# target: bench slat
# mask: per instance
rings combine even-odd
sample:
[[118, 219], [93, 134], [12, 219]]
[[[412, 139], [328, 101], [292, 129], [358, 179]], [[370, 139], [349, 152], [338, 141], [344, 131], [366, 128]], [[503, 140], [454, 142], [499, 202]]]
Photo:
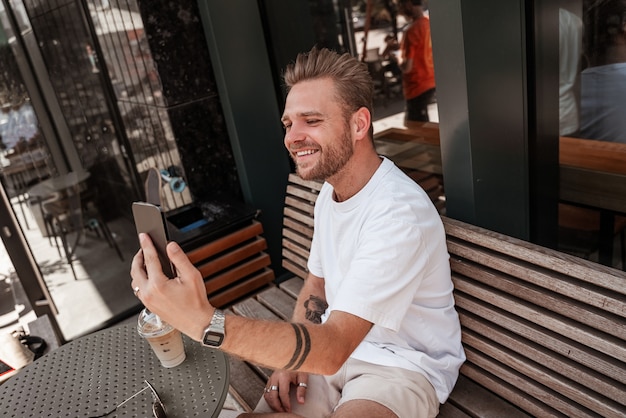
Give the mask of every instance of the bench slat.
[[225, 306], [233, 301], [249, 295], [261, 289], [274, 280], [274, 274], [273, 270], [266, 268], [258, 273], [234, 285], [219, 291], [211, 295], [208, 295], [210, 303], [214, 306]]
[[[463, 375], [476, 382], [488, 390], [502, 397], [513, 404], [517, 406], [532, 416], [539, 417], [557, 417], [568, 418], [575, 415], [568, 415], [561, 413], [557, 410], [522, 391], [517, 386], [518, 381], [514, 378], [514, 384], [510, 383], [510, 375], [495, 375], [485, 370], [481, 367], [476, 367], [471, 360], [462, 365], [461, 372]], [[472, 410], [481, 407], [475, 402], [471, 403]], [[471, 352], [468, 356], [475, 360]], [[488, 358], [482, 363], [489, 363]], [[498, 369], [493, 371], [499, 373]]]
[[[586, 395], [573, 391], [574, 386], [556, 383], [564, 383], [552, 378], [549, 386], [544, 386], [537, 380], [522, 380], [518, 371], [501, 365], [485, 354], [468, 346], [466, 353], [469, 363], [479, 364], [485, 370], [507, 382], [514, 382], [516, 388], [525, 392], [527, 397], [536, 399], [570, 417], [595, 417], [599, 415], [605, 417], [621, 417], [625, 407], [605, 398], [594, 394]], [[492, 390], [498, 394], [499, 388], [488, 386]], [[557, 392], [556, 387], [564, 388], [564, 392]]]
[[[621, 316], [626, 318], [626, 297], [605, 290], [585, 281], [577, 280], [547, 269], [540, 269], [525, 262], [499, 254], [490, 253], [479, 248], [469, 247], [451, 239], [448, 243], [449, 252], [455, 256], [451, 259], [452, 267], [455, 271], [466, 270], [470, 267], [456, 256], [476, 262], [481, 270], [481, 275], [485, 277], [490, 276], [483, 269], [489, 267], [541, 287], [541, 293], [546, 290], [560, 294], [608, 312]], [[500, 281], [503, 277], [499, 276], [490, 282]], [[626, 329], [622, 329], [622, 337], [626, 335]]]
[[212, 257], [221, 252], [227, 250], [236, 245], [263, 233], [262, 224], [254, 219], [251, 224], [221, 238], [215, 240], [196, 249], [186, 252], [187, 255], [191, 262], [195, 264], [205, 259]]
[[254, 298], [248, 298], [236, 304], [232, 308], [233, 312], [238, 315], [250, 318], [255, 318], [265, 320], [281, 320], [277, 316]]
[[222, 255], [212, 259], [197, 266], [203, 277], [207, 277], [246, 259], [247, 258], [267, 249], [267, 243], [265, 239], [261, 237], [254, 237], [251, 241], [238, 247], [231, 248], [229, 251]]
[[288, 186], [287, 189], [287, 195], [285, 199], [285, 207], [293, 207], [297, 209], [307, 213], [313, 217], [313, 206], [311, 203], [316, 201], [317, 194], [310, 191], [302, 189], [298, 187]]
[[[561, 374], [553, 372], [506, 347], [493, 344], [477, 335], [467, 331], [464, 336], [468, 353], [475, 350], [481, 354], [475, 358], [468, 355], [468, 360], [488, 370], [490, 366], [499, 371], [493, 374], [504, 377], [503, 370], [507, 370], [511, 375], [515, 375], [516, 386], [534, 396], [546, 397], [545, 403], [555, 405], [551, 396], [544, 394], [545, 388], [550, 388], [550, 392], [554, 392], [564, 399], [565, 403], [569, 405], [573, 402], [578, 405], [582, 405], [595, 411], [601, 412], [603, 416], [609, 416], [615, 413], [620, 407], [618, 403], [612, 401], [603, 394], [579, 384], [578, 380], [565, 379]], [[624, 402], [623, 390], [611, 391], [617, 393]], [[570, 414], [570, 405], [562, 412]], [[489, 359], [488, 363], [484, 361], [485, 357]]]
[[322, 184], [321, 182], [315, 181], [310, 181], [304, 180], [294, 173], [290, 173], [288, 177], [289, 184], [290, 183], [297, 184], [318, 192], [321, 190]]
[[205, 282], [205, 287], [208, 294], [212, 293], [216, 291], [240, 280], [258, 271], [262, 270], [270, 265], [270, 258], [268, 254], [264, 253], [259, 253], [255, 257], [247, 259], [246, 261], [222, 273], [209, 278]]
[[[456, 417], [477, 416], [483, 418], [500, 418], [504, 417], [511, 418], [529, 418], [529, 416], [517, 408], [473, 381], [460, 374], [454, 389], [446, 403], [440, 409], [439, 418]], [[471, 415], [467, 415], [462, 411], [465, 405], [476, 405], [479, 407], [472, 409]], [[451, 416], [446, 407], [454, 405], [456, 410]], [[455, 415], [458, 413], [462, 415]]]
[[297, 277], [292, 278], [284, 281], [285, 282], [280, 283], [279, 287], [288, 294], [296, 300], [304, 284], [304, 282], [301, 278]]
[[[622, 383], [626, 382], [626, 377], [623, 372], [620, 363], [611, 357], [590, 350], [585, 346], [575, 341], [567, 343], [563, 340], [562, 336], [536, 326], [529, 321], [522, 321], [517, 317], [504, 311], [491, 308], [488, 303], [482, 302], [475, 298], [468, 296], [460, 292], [456, 292], [455, 297], [458, 308], [465, 310], [491, 322], [490, 328], [498, 326], [536, 343], [600, 373]], [[471, 324], [462, 323], [463, 326], [470, 326]], [[494, 337], [490, 332], [489, 336]]]
[[[623, 399], [625, 395], [622, 384], [589, 368], [582, 368], [567, 357], [547, 349], [538, 344], [527, 339], [523, 339], [504, 328], [499, 328], [492, 323], [470, 313], [460, 309], [460, 315], [463, 326], [463, 335], [464, 343], [475, 347], [485, 344], [490, 344], [505, 347], [513, 353], [517, 353], [557, 373], [590, 389], [613, 399]], [[508, 360], [502, 360], [505, 364]]]
[[295, 304], [295, 299], [291, 297], [286, 293], [276, 287], [271, 287], [257, 295], [257, 300], [268, 308], [283, 320], [289, 320], [292, 318]]
[[254, 369], [250, 368], [248, 364], [232, 356], [227, 356], [229, 361], [229, 380], [230, 384], [229, 392], [235, 399], [247, 412], [251, 412], [255, 407], [259, 400], [265, 386], [265, 381], [255, 373]]
[[289, 271], [299, 277], [303, 279], [307, 278], [307, 271], [300, 268], [300, 266], [294, 263], [293, 263], [286, 259], [283, 259], [282, 266]]
[[448, 235], [501, 253], [509, 255], [547, 269], [555, 271], [610, 290], [622, 294], [626, 294], [626, 287], [624, 283], [626, 279], [626, 273], [572, 256], [545, 248], [520, 240], [460, 222], [446, 217], [442, 217]]
[[283, 221], [285, 229], [291, 230], [309, 239], [311, 239], [313, 235], [313, 225], [307, 225], [285, 216], [284, 221]]
[[283, 247], [282, 255], [284, 259], [289, 261], [292, 263], [297, 265], [301, 270], [306, 271], [307, 269], [307, 257], [299, 254], [294, 253], [291, 249], [287, 247]]
[[[283, 235], [284, 239], [288, 242], [293, 242], [301, 247], [305, 252], [302, 254], [306, 254], [308, 257], [308, 253], [311, 246], [311, 236], [302, 234], [298, 231], [290, 228], [283, 228]], [[286, 243], [283, 241], [283, 245]]]
[[463, 280], [460, 276], [455, 276], [455, 288], [460, 292], [467, 293], [488, 304], [499, 308], [520, 318], [519, 322], [526, 321], [539, 325], [561, 336], [583, 344], [622, 362], [626, 361], [626, 346], [615, 338], [588, 327], [552, 313], [548, 310], [535, 306], [531, 306], [519, 303], [516, 299], [501, 293], [496, 293], [483, 285]]
[[440, 406], [439, 413], [437, 416], [439, 418], [471, 418], [473, 417], [467, 414], [450, 402], [446, 402], [446, 403]]
[[303, 224], [309, 227], [313, 227], [313, 218], [309, 215], [300, 211], [296, 210], [292, 207], [286, 207], [284, 210], [284, 215], [286, 218], [290, 218]]
[[[554, 286], [556, 292], [527, 283], [507, 275], [501, 274], [497, 271], [484, 271], [486, 267], [463, 260], [453, 259], [451, 263], [453, 271], [457, 274], [470, 278], [485, 285], [493, 287], [518, 298], [530, 304], [534, 304], [622, 339], [626, 339], [626, 329], [623, 325], [623, 319], [610, 313], [619, 303], [609, 295], [597, 294], [593, 289], [587, 289], [583, 287], [576, 289], [568, 283]], [[605, 300], [606, 310], [601, 310], [596, 301]], [[577, 301], [558, 293], [572, 294], [576, 292]], [[585, 303], [584, 295], [589, 295], [589, 302], [595, 302], [595, 306]], [[566, 287], [572, 287], [571, 291], [564, 291]], [[553, 278], [552, 282], [559, 282]], [[518, 272], [524, 269], [520, 268]]]
[[626, 175], [626, 166], [623, 161], [626, 161], [626, 145], [621, 143], [585, 139], [569, 137], [560, 137], [559, 158], [560, 165], [579, 167], [594, 170], [603, 171]]
[[[285, 237], [282, 242], [283, 248], [288, 251], [283, 251], [283, 253], [289, 253], [287, 254], [283, 254], [283, 256], [294, 254], [298, 255], [298, 260], [301, 259], [307, 260], [309, 255], [309, 250], [298, 243], [291, 240]], [[306, 265], [306, 260], [303, 264]]]

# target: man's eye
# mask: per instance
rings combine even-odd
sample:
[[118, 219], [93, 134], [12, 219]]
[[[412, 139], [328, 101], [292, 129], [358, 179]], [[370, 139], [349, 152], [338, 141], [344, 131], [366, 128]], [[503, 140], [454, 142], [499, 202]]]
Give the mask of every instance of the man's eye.
[[307, 124], [312, 125], [312, 124], [316, 124], [320, 122], [320, 120], [316, 119], [309, 119], [311, 120], [307, 120]]

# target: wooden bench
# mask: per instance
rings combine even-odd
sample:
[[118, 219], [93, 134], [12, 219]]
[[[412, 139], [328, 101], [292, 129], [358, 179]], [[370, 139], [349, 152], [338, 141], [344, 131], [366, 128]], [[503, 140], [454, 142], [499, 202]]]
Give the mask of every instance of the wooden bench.
[[[457, 306], [460, 317], [467, 359], [458, 382], [448, 401], [441, 408], [440, 417], [592, 416], [617, 417], [626, 415], [626, 273], [444, 217]], [[285, 202], [283, 238], [283, 266], [294, 274], [293, 278], [232, 306], [232, 312], [239, 315], [278, 320], [290, 320], [299, 290], [306, 275], [306, 265], [313, 229], [313, 206], [321, 185], [290, 175]], [[231, 393], [245, 408], [252, 409], [259, 399], [271, 371], [231, 358]]]

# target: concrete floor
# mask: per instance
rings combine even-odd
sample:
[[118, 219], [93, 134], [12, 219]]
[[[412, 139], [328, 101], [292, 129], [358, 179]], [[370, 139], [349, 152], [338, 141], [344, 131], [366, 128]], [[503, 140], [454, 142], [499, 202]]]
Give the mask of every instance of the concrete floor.
[[[21, 211], [15, 210], [23, 228], [29, 244], [59, 313], [56, 318], [65, 339], [70, 340], [107, 326], [137, 312], [141, 307], [129, 287], [130, 278], [129, 271], [130, 260], [138, 247], [133, 224], [128, 220], [121, 218], [108, 223], [118, 245], [125, 259], [120, 259], [113, 248], [109, 247], [105, 239], [98, 237], [92, 232], [87, 231], [79, 242], [73, 263], [76, 274], [75, 279], [66, 261], [60, 257], [56, 246], [43, 236], [32, 218], [28, 219], [29, 229], [25, 228]], [[1, 267], [2, 281], [0, 289], [4, 297], [0, 302], [0, 329], [9, 329], [24, 326], [34, 319], [34, 314], [14, 272], [4, 248], [2, 247]], [[26, 216], [30, 216], [30, 211], [26, 210]], [[13, 301], [14, 309], [10, 309]], [[11, 293], [10, 299], [6, 293]]]

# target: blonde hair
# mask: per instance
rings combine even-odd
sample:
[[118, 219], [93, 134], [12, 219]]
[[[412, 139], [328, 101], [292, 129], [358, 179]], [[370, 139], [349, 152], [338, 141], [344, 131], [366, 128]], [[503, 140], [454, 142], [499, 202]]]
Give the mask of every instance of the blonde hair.
[[293, 86], [302, 81], [326, 78], [330, 78], [334, 82], [336, 95], [335, 99], [341, 103], [344, 110], [344, 117], [348, 117], [362, 107], [367, 108], [372, 115], [374, 88], [372, 78], [368, 71], [366, 64], [359, 61], [348, 53], [340, 54], [325, 48], [320, 49], [314, 47], [308, 52], [298, 54], [295, 61], [287, 66], [283, 76], [288, 93]]

